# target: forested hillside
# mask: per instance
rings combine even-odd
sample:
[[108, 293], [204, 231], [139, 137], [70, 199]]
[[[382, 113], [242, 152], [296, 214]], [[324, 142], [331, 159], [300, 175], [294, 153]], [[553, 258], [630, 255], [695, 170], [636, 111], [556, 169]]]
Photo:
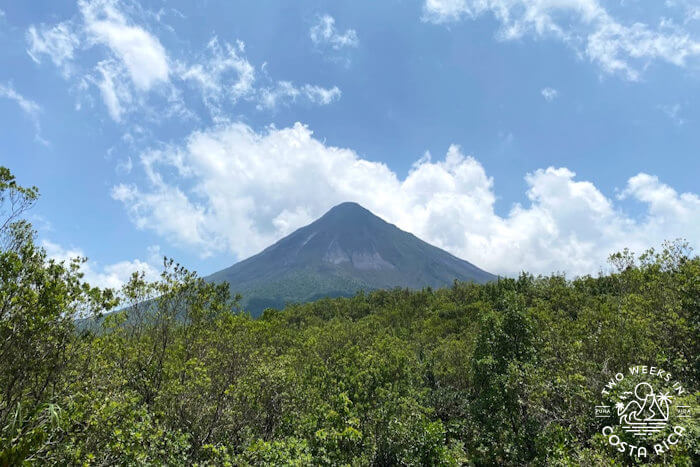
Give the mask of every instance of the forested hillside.
[[[0, 255], [0, 464], [69, 464], [360, 465], [568, 465], [624, 465], [635, 459], [617, 452], [600, 432], [604, 422], [594, 418], [594, 406], [601, 404], [601, 390], [616, 372], [636, 364], [662, 367], [684, 383], [687, 392], [675, 402], [698, 408], [700, 312], [700, 259], [680, 241], [636, 257], [626, 251], [611, 256], [611, 273], [569, 280], [562, 276], [534, 277], [528, 274], [485, 284], [461, 283], [442, 289], [380, 291], [267, 311], [254, 320], [232, 300], [227, 284], [210, 284], [168, 260], [161, 281], [149, 284], [137, 273], [121, 291], [102, 291], [82, 283], [77, 263], [61, 264], [48, 260], [21, 214], [36, 198], [36, 190], [18, 187], [6, 169], [0, 177], [2, 251]], [[650, 456], [638, 461], [691, 465], [700, 457], [697, 420], [685, 420], [686, 436], [663, 457]], [[76, 329], [75, 319], [123, 308], [89, 329]]]

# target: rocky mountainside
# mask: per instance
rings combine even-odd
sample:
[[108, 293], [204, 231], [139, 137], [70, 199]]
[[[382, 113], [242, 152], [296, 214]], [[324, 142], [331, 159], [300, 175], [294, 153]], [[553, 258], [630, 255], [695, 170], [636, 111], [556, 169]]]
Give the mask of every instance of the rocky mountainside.
[[347, 202], [334, 207], [316, 221], [299, 229], [258, 254], [211, 275], [206, 279], [217, 282], [226, 281], [230, 283], [232, 293], [240, 293], [243, 297], [244, 308], [256, 315], [269, 306], [279, 308], [290, 302], [305, 302], [324, 297], [351, 296], [358, 291], [399, 287], [417, 289], [429, 286], [438, 287], [451, 285], [454, 280], [484, 282], [495, 279], [493, 275], [473, 265], [423, 241], [376, 216], [358, 204]]

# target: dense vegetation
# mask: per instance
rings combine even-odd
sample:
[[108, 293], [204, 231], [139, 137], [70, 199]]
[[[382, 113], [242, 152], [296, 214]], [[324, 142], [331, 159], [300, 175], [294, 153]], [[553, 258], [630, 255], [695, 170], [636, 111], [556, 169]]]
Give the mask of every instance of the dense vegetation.
[[[119, 464], [421, 465], [566, 464], [600, 465], [625, 464], [635, 459], [617, 452], [600, 433], [603, 423], [592, 416], [603, 386], [616, 372], [634, 364], [656, 365], [670, 371], [689, 389], [682, 401], [698, 407], [700, 312], [700, 261], [680, 241], [636, 258], [627, 251], [612, 256], [613, 273], [567, 281], [563, 276], [535, 277], [527, 274], [483, 285], [456, 283], [450, 289], [381, 291], [267, 311], [257, 320], [240, 311], [226, 285], [210, 284], [168, 260], [161, 281], [149, 284], [137, 273], [120, 292], [102, 291], [82, 283], [77, 261], [63, 265], [47, 259], [44, 251], [35, 245], [30, 225], [18, 218], [36, 200], [36, 190], [18, 187], [7, 169], [1, 169], [0, 186], [2, 250], [0, 254], [0, 463]], [[689, 420], [687, 436], [665, 456], [638, 460], [691, 465], [699, 455], [697, 422]], [[87, 326], [76, 326], [76, 319], [120, 309]]]

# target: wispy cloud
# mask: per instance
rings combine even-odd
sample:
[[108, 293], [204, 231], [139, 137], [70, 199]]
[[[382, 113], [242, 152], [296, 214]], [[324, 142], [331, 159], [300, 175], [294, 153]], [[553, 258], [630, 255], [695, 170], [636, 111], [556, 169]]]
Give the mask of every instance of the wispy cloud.
[[318, 45], [326, 45], [331, 47], [336, 50], [339, 50], [346, 47], [358, 47], [359, 41], [356, 31], [353, 29], [348, 29], [342, 33], [336, 30], [335, 25], [335, 19], [329, 15], [323, 15], [318, 18], [318, 22], [310, 28], [309, 34], [312, 41]]
[[170, 70], [168, 57], [164, 48], [158, 38], [140, 26], [133, 25], [117, 7], [117, 2], [105, 0], [97, 0], [91, 1], [81, 0], [78, 2], [83, 18], [85, 31], [90, 42], [107, 46], [127, 71], [129, 76], [137, 89], [145, 91], [159, 83], [167, 82]]
[[259, 102], [257, 106], [258, 110], [265, 109], [274, 109], [281, 105], [287, 105], [301, 97], [305, 98], [310, 102], [319, 105], [327, 105], [339, 99], [342, 93], [338, 87], [326, 88], [320, 86], [307, 84], [299, 87], [288, 81], [279, 81], [276, 85], [260, 89], [259, 94]]
[[[316, 105], [326, 105], [340, 98], [342, 92], [335, 86], [326, 88], [310, 83], [293, 85], [290, 81], [273, 79], [264, 72], [265, 63], [258, 71], [245, 55], [245, 44], [241, 41], [221, 42], [215, 35], [207, 44], [203, 52], [198, 54], [187, 51], [168, 52], [155, 32], [161, 27], [160, 13], [150, 14], [138, 8], [130, 8], [118, 0], [78, 0], [79, 15], [55, 25], [32, 25], [27, 29], [26, 36], [29, 56], [38, 64], [46, 57], [63, 72], [65, 79], [74, 80], [73, 89], [89, 98], [80, 97], [76, 107], [80, 110], [83, 101], [90, 102], [89, 95], [97, 90], [111, 119], [118, 123], [127, 123], [139, 110], [145, 118], [157, 120], [170, 117], [196, 118], [185, 104], [183, 92], [188, 89], [197, 91], [214, 122], [226, 121], [233, 106], [242, 101], [254, 102], [259, 110], [274, 110], [278, 104], [288, 104], [302, 97]], [[328, 39], [334, 46], [349, 45], [354, 41], [354, 30], [340, 35], [335, 32], [331, 21]], [[325, 40], [327, 28], [318, 30], [319, 38]], [[79, 61], [84, 68], [92, 60], [92, 64], [81, 70], [78, 66]], [[152, 23], [150, 28], [145, 25], [150, 17]]]
[[118, 161], [115, 167], [115, 171], [118, 173], [126, 174], [126, 175], [130, 174], [133, 168], [133, 162], [131, 157], [127, 156], [126, 158]]
[[[79, 15], [55, 25], [31, 25], [26, 31], [27, 53], [39, 65], [45, 57], [60, 69], [66, 79], [73, 79], [72, 75], [78, 74], [73, 88], [81, 93], [89, 90], [89, 82], [98, 89], [110, 117], [120, 123], [124, 114], [131, 110], [135, 94], [141, 95], [157, 87], [163, 96], [172, 95], [169, 79], [170, 71], [170, 61], [164, 48], [157, 37], [142, 26], [138, 25], [120, 9], [121, 3], [116, 0], [78, 0]], [[78, 64], [78, 54], [87, 54], [89, 50], [91, 58], [98, 57], [97, 62], [85, 69], [86, 60]], [[80, 102], [75, 106], [81, 108]]]
[[41, 63], [41, 59], [45, 57], [49, 58], [55, 66], [59, 67], [65, 75], [71, 74], [71, 63], [74, 57], [74, 53], [80, 42], [78, 36], [69, 22], [63, 22], [51, 27], [43, 25], [38, 27], [31, 25], [26, 33], [26, 37], [29, 47], [26, 51], [32, 59], [37, 63]]
[[105, 60], [98, 63], [96, 68], [101, 75], [101, 79], [97, 79], [96, 83], [102, 95], [103, 101], [107, 108], [109, 114], [114, 121], [120, 122], [126, 106], [128, 106], [132, 99], [130, 91], [124, 82], [120, 67], [112, 60]]
[[39, 105], [35, 102], [26, 98], [17, 92], [15, 90], [11, 83], [0, 84], [0, 97], [6, 98], [15, 101], [25, 114], [33, 118], [37, 118], [41, 109]]
[[300, 91], [289, 81], [279, 81], [275, 86], [263, 88], [260, 91], [260, 98], [257, 107], [260, 110], [265, 108], [268, 109], [274, 109], [281, 103], [287, 103], [296, 99], [300, 95]]
[[676, 124], [676, 125], [681, 126], [685, 124], [685, 119], [681, 115], [682, 106], [678, 103], [671, 105], [666, 105], [660, 106], [660, 108], [664, 114]]
[[31, 119], [35, 128], [35, 139], [43, 145], [48, 145], [48, 143], [41, 135], [41, 128], [39, 115], [41, 111], [41, 107], [36, 102], [26, 98], [15, 90], [11, 83], [4, 84], [0, 83], [0, 98], [5, 98], [14, 101], [19, 106], [23, 113]]
[[550, 87], [546, 87], [541, 90], [542, 97], [543, 96], [546, 101], [550, 102], [554, 100], [558, 97], [559, 93], [556, 89]]
[[700, 56], [700, 42], [679, 25], [660, 17], [658, 29], [641, 22], [623, 23], [612, 16], [598, 0], [571, 0], [551, 2], [535, 2], [523, 0], [425, 0], [422, 20], [440, 24], [458, 21], [466, 18], [473, 20], [485, 14], [492, 14], [501, 25], [499, 36], [502, 40], [512, 40], [528, 35], [556, 38], [573, 47], [577, 53], [595, 63], [606, 73], [620, 75], [629, 80], [634, 81], [641, 79], [641, 72], [651, 61], [660, 60], [681, 67], [685, 66], [689, 58]]
[[177, 74], [181, 80], [192, 83], [200, 89], [204, 103], [214, 118], [219, 120], [223, 115], [222, 106], [224, 99], [234, 103], [253, 94], [256, 77], [255, 68], [244, 55], [245, 45], [242, 41], [221, 44], [215, 35], [206, 46], [207, 55], [197, 57], [194, 63], [178, 62], [176, 66]]
[[320, 86], [307, 84], [302, 88], [304, 93], [310, 101], [322, 105], [327, 105], [339, 99], [342, 94], [340, 90], [337, 86], [330, 88], [324, 88]]

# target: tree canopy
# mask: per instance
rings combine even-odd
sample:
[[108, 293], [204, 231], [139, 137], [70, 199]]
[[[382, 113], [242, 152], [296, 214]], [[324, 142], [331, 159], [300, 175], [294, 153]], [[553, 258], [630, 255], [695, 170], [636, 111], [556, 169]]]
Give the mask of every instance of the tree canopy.
[[28, 464], [365, 465], [623, 465], [631, 462], [693, 465], [700, 457], [697, 420], [687, 420], [688, 435], [663, 457], [629, 458], [609, 445], [594, 414], [603, 386], [620, 370], [636, 364], [664, 367], [688, 388], [682, 399], [687, 406], [698, 407], [700, 311], [700, 259], [680, 240], [636, 256], [627, 250], [611, 256], [611, 273], [568, 279], [560, 274], [539, 278], [526, 273], [486, 284], [460, 283], [440, 290], [387, 290], [266, 310], [260, 319], [251, 319], [226, 284], [210, 284], [171, 260], [165, 260], [161, 280], [150, 284], [137, 272], [120, 291], [95, 289], [83, 281], [79, 259], [66, 263], [49, 260], [21, 215], [37, 198], [37, 190], [18, 187], [8, 170], [1, 169], [0, 186], [2, 250], [0, 254], [0, 465]]

